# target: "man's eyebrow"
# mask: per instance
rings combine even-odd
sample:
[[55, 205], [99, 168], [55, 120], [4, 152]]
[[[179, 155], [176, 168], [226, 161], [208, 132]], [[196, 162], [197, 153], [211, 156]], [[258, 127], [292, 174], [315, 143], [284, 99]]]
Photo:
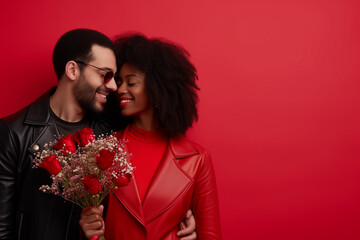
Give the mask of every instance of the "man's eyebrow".
[[107, 71], [111, 71], [114, 72], [113, 69], [112, 69], [108, 67], [101, 67], [101, 69], [103, 69]]

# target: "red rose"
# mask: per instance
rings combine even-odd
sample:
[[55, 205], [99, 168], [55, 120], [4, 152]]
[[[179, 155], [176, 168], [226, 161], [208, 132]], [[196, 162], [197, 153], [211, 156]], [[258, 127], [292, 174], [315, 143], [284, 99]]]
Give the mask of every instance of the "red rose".
[[100, 154], [99, 156], [95, 156], [96, 158], [97, 163], [100, 169], [105, 170], [112, 166], [113, 161], [115, 154], [115, 153], [105, 149], [102, 149], [99, 154]]
[[78, 132], [73, 135], [73, 141], [79, 145], [79, 146], [83, 147], [89, 143], [95, 140], [95, 136], [92, 128], [85, 128], [77, 131]]
[[98, 194], [101, 190], [101, 185], [98, 179], [98, 176], [94, 174], [89, 174], [91, 175], [87, 175], [82, 181], [86, 190], [92, 195], [94, 195]]
[[53, 155], [46, 157], [42, 163], [41, 162], [40, 167], [45, 169], [52, 175], [57, 175], [62, 169], [58, 160], [54, 154]]
[[70, 134], [68, 134], [58, 140], [58, 142], [53, 146], [55, 149], [62, 150], [62, 153], [66, 156], [68, 153], [69, 152], [73, 153], [76, 152], [76, 148], [75, 144], [72, 139], [72, 135]]
[[118, 178], [113, 177], [113, 183], [118, 187], [122, 187], [128, 185], [130, 181], [131, 175], [129, 174], [122, 174], [116, 177]]

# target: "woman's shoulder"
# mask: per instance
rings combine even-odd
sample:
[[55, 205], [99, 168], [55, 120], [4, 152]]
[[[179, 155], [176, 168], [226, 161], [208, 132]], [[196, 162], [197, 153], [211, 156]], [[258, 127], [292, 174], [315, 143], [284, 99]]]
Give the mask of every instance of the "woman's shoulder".
[[192, 145], [195, 149], [197, 149], [200, 153], [207, 152], [207, 150], [201, 145], [200, 144], [189, 139], [188, 140]]
[[170, 147], [172, 147], [175, 157], [178, 161], [177, 160], [177, 164], [194, 179], [206, 178], [213, 175], [213, 167], [211, 155], [209, 153], [203, 146], [196, 142], [191, 140], [186, 137], [181, 137], [183, 138], [172, 139], [173, 143], [175, 142], [178, 144], [174, 144]]
[[185, 136], [181, 136], [174, 138], [170, 138], [170, 144], [173, 149], [175, 153], [180, 153], [184, 154], [187, 153], [190, 155], [197, 155], [199, 154], [200, 156], [204, 155], [208, 156], [209, 154], [207, 150], [201, 145]]

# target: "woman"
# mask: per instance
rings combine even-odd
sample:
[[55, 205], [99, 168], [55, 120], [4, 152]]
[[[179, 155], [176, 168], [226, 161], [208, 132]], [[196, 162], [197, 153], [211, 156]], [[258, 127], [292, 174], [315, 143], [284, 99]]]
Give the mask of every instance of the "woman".
[[132, 160], [135, 167], [134, 175], [128, 186], [112, 191], [109, 198], [105, 220], [105, 236], [106, 240], [113, 239], [177, 239], [178, 223], [185, 218], [188, 208], [192, 209], [196, 222], [198, 239], [221, 239], [218, 203], [214, 171], [208, 153], [199, 145], [190, 141], [184, 136], [186, 131], [198, 117], [197, 112], [197, 94], [198, 88], [196, 84], [197, 77], [196, 70], [188, 59], [188, 53], [180, 47], [161, 40], [151, 39], [138, 35], [119, 38], [115, 43], [119, 73], [117, 99], [120, 107], [121, 115], [126, 117], [129, 122], [128, 126], [116, 135], [127, 141], [128, 151], [132, 153]]

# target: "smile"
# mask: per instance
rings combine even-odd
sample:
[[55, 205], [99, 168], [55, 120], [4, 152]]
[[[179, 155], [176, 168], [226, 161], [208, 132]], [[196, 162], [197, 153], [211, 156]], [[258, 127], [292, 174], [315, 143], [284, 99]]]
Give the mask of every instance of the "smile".
[[107, 94], [97, 92], [98, 98], [100, 101], [105, 103], [107, 100]]
[[119, 103], [120, 107], [124, 107], [131, 102], [133, 102], [133, 99], [125, 98], [124, 99], [120, 99]]

